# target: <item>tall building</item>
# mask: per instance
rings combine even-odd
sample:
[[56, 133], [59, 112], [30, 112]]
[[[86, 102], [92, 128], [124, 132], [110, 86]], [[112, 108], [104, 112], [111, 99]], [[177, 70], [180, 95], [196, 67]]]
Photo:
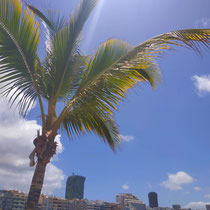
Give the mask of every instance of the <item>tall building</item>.
[[73, 198], [79, 199], [83, 199], [84, 193], [84, 187], [85, 177], [76, 175], [73, 174], [72, 176], [68, 177], [66, 185], [66, 189], [65, 198], [68, 199], [75, 199]]
[[210, 210], [210, 205], [208, 203], [206, 206], [206, 210]]
[[149, 205], [151, 208], [158, 207], [158, 196], [156, 192], [150, 192], [148, 195], [149, 201]]

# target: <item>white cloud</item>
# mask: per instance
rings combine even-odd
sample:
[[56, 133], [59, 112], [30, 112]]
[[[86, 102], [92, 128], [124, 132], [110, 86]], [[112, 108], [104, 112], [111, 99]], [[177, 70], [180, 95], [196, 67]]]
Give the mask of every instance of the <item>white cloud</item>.
[[210, 26], [210, 18], [206, 17], [204, 18], [203, 18], [199, 20], [198, 19], [195, 23], [195, 27], [198, 28], [202, 28], [200, 27], [206, 28]]
[[203, 27], [205, 27], [210, 26], [210, 18], [204, 18], [201, 20]]
[[210, 74], [208, 75], [201, 75], [203, 76], [194, 75], [192, 78], [194, 82], [195, 87], [196, 86], [198, 93], [200, 96], [205, 93], [210, 93]]
[[206, 209], [205, 205], [210, 204], [209, 202], [203, 202], [199, 201], [201, 202], [191, 202], [184, 206], [184, 208], [189, 208], [198, 210], [203, 209], [201, 210]]
[[[33, 168], [29, 167], [29, 160], [28, 156], [33, 149], [33, 140], [36, 136], [37, 129], [41, 129], [41, 126], [37, 124], [36, 120], [25, 120], [19, 117], [18, 113], [13, 109], [8, 110], [8, 105], [4, 99], [0, 98], [0, 152], [1, 156], [0, 161], [0, 184], [1, 188], [8, 189], [15, 189], [20, 190], [27, 193], [29, 189], [32, 177], [34, 170], [34, 166]], [[56, 189], [60, 188], [64, 179], [64, 175], [62, 171], [50, 163], [47, 167], [46, 172], [43, 190], [44, 193], [50, 194]], [[63, 149], [62, 145], [60, 142], [60, 136], [57, 136], [58, 148], [58, 153], [61, 153]]]
[[196, 186], [195, 185], [194, 190], [199, 191], [202, 189], [198, 186]]
[[208, 194], [204, 195], [205, 198], [209, 198], [210, 200], [210, 194]]
[[125, 136], [121, 134], [120, 137], [121, 141], [124, 142], [129, 142], [134, 140], [134, 136], [128, 136], [130, 135]]
[[121, 186], [123, 190], [128, 190], [129, 188], [129, 186], [125, 184]]
[[181, 171], [180, 171], [175, 174], [168, 174], [168, 180], [162, 182], [161, 185], [166, 188], [172, 190], [180, 190], [182, 189], [182, 185], [187, 184], [189, 184], [195, 181], [195, 179], [190, 176], [190, 175], [185, 172]]

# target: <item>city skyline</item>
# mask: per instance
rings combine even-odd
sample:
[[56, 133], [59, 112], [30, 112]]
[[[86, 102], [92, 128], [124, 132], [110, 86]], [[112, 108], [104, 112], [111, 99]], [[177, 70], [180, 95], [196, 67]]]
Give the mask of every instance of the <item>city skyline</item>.
[[[209, 179], [210, 171], [209, 163], [210, 155], [209, 127], [210, 123], [209, 115], [210, 93], [210, 67], [209, 55], [205, 50], [202, 56], [184, 48], [176, 48], [176, 50], [168, 53], [158, 60], [163, 74], [163, 79], [154, 92], [149, 86], [137, 87], [120, 106], [115, 116], [120, 127], [122, 143], [116, 155], [98, 138], [92, 135], [84, 136], [73, 141], [69, 141], [67, 137], [63, 132], [57, 138], [59, 145], [58, 155], [48, 167], [43, 193], [54, 194], [59, 197], [64, 197], [66, 178], [73, 172], [86, 176], [84, 197], [95, 201], [98, 197], [103, 200], [112, 201], [115, 194], [122, 192], [131, 192], [148, 204], [147, 192], [154, 191], [159, 194], [159, 206], [166, 206], [170, 203], [178, 203], [183, 206], [192, 205], [203, 206], [210, 201], [210, 183]], [[202, 5], [196, 0], [185, 1], [177, 0], [169, 1], [144, 0], [140, 1], [134, 0], [124, 1], [116, 0], [99, 0], [99, 4], [87, 24], [84, 31], [82, 49], [85, 54], [89, 54], [98, 44], [110, 38], [118, 38], [128, 41], [131, 45], [136, 45], [156, 35], [169, 31], [186, 28], [210, 28], [210, 18], [209, 14], [210, 4], [208, 0], [203, 0]], [[33, 147], [32, 142], [40, 125], [38, 107], [35, 105], [27, 120], [20, 119], [17, 112], [9, 109], [4, 99], [0, 98], [0, 146], [0, 152], [2, 156], [0, 163], [0, 185], [4, 188], [18, 188], [26, 193], [29, 187], [33, 168], [29, 168], [29, 161], [28, 156]], [[31, 0], [30, 3], [40, 8], [44, 6], [49, 5], [67, 14], [72, 10], [79, 1], [75, 0], [70, 1], [62, 0], [62, 4], [52, 0], [51, 3]], [[42, 47], [46, 40], [42, 40]], [[9, 144], [3, 144], [6, 140]]]
[[[174, 204], [169, 207], [162, 207], [158, 206], [158, 196], [156, 192], [149, 192], [148, 195], [149, 205], [147, 205], [134, 195], [129, 193], [121, 193], [116, 195], [115, 202], [109, 202], [102, 200], [91, 200], [76, 198], [60, 198], [53, 195], [50, 196], [43, 194], [40, 195], [39, 202], [37, 209], [38, 210], [58, 209], [57, 208], [64, 210], [80, 210], [87, 209], [89, 210], [94, 209], [102, 209], [99, 207], [106, 207], [106, 209], [124, 210], [130, 209], [135, 210], [153, 210], [151, 209], [158, 210], [191, 210], [191, 208], [181, 208], [181, 205], [177, 204]], [[28, 194], [24, 194], [24, 193], [17, 190], [8, 190], [0, 189], [0, 209], [24, 209], [24, 206], [27, 199]], [[209, 210], [210, 205], [206, 205], [206, 210]], [[78, 184], [77, 179], [75, 184]], [[68, 186], [68, 181], [67, 184]]]

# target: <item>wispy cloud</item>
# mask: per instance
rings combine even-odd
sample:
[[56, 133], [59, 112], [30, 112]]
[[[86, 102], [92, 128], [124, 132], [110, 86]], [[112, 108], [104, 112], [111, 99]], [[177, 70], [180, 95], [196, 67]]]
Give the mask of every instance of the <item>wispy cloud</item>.
[[204, 198], [206, 198], [210, 199], [210, 194], [206, 194], [205, 196], [204, 194]]
[[206, 27], [210, 25], [210, 18], [203, 18], [201, 21], [203, 26]]
[[206, 93], [210, 93], [210, 74], [208, 75], [200, 75], [202, 76], [194, 75], [192, 78], [192, 79], [197, 90], [199, 96], [201, 96]]
[[168, 178], [167, 180], [162, 182], [161, 184], [164, 188], [172, 190], [179, 190], [183, 189], [182, 186], [182, 185], [189, 184], [197, 180], [195, 180], [195, 179], [185, 172], [184, 171], [180, 171], [175, 174], [168, 174]]
[[129, 188], [129, 186], [125, 184], [124, 184], [121, 186], [123, 190], [128, 190]]
[[195, 185], [194, 190], [199, 191], [202, 189], [198, 186], [196, 186]]
[[121, 141], [124, 142], [129, 142], [134, 140], [134, 136], [125, 135], [127, 136], [125, 136], [121, 134], [120, 137]]
[[206, 28], [210, 26], [210, 18], [208, 17], [204, 17], [206, 18], [202, 18], [200, 19], [195, 21], [195, 27], [198, 28]]

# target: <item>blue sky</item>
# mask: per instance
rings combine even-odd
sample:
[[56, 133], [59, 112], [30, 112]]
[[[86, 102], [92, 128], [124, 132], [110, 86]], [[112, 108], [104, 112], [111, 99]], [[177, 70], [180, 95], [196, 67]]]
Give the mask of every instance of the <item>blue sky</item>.
[[[209, 139], [210, 133], [210, 110], [210, 67], [209, 52], [204, 52], [202, 56], [184, 48], [175, 48], [175, 50], [169, 53], [159, 60], [159, 64], [162, 71], [162, 80], [155, 91], [147, 85], [141, 85], [130, 92], [126, 100], [122, 102], [115, 116], [120, 128], [124, 141], [116, 154], [96, 136], [90, 134], [70, 142], [65, 133], [61, 132], [61, 141], [64, 149], [50, 167], [46, 185], [55, 182], [49, 192], [60, 197], [64, 197], [66, 177], [73, 173], [85, 176], [85, 198], [92, 200], [98, 200], [115, 201], [116, 193], [132, 193], [148, 205], [147, 194], [151, 191], [157, 192], [160, 206], [170, 206], [177, 203], [183, 206], [188, 204], [201, 206], [206, 202], [210, 202], [210, 143]], [[136, 45], [156, 35], [173, 30], [188, 28], [210, 28], [210, 4], [209, 0], [183, 0], [99, 0], [99, 4], [88, 21], [84, 29], [83, 38], [81, 49], [85, 54], [89, 54], [102, 42], [111, 38], [123, 39], [131, 44]], [[75, 0], [62, 0], [38, 1], [30, 0], [30, 3], [40, 8], [48, 7], [55, 8], [68, 15], [79, 1]], [[37, 106], [33, 110], [27, 121], [36, 130], [40, 122], [36, 116], [40, 115]], [[0, 124], [3, 124], [3, 115], [5, 120], [12, 118], [7, 107], [1, 113]], [[15, 186], [11, 181], [10, 185], [1, 183], [1, 170], [0, 172], [0, 184], [6, 188]], [[15, 169], [20, 175], [24, 173], [20, 167]], [[29, 161], [22, 156], [22, 161]], [[43, 40], [41, 50], [45, 44]], [[5, 129], [0, 132], [5, 133]], [[23, 190], [27, 190], [27, 186]]]

